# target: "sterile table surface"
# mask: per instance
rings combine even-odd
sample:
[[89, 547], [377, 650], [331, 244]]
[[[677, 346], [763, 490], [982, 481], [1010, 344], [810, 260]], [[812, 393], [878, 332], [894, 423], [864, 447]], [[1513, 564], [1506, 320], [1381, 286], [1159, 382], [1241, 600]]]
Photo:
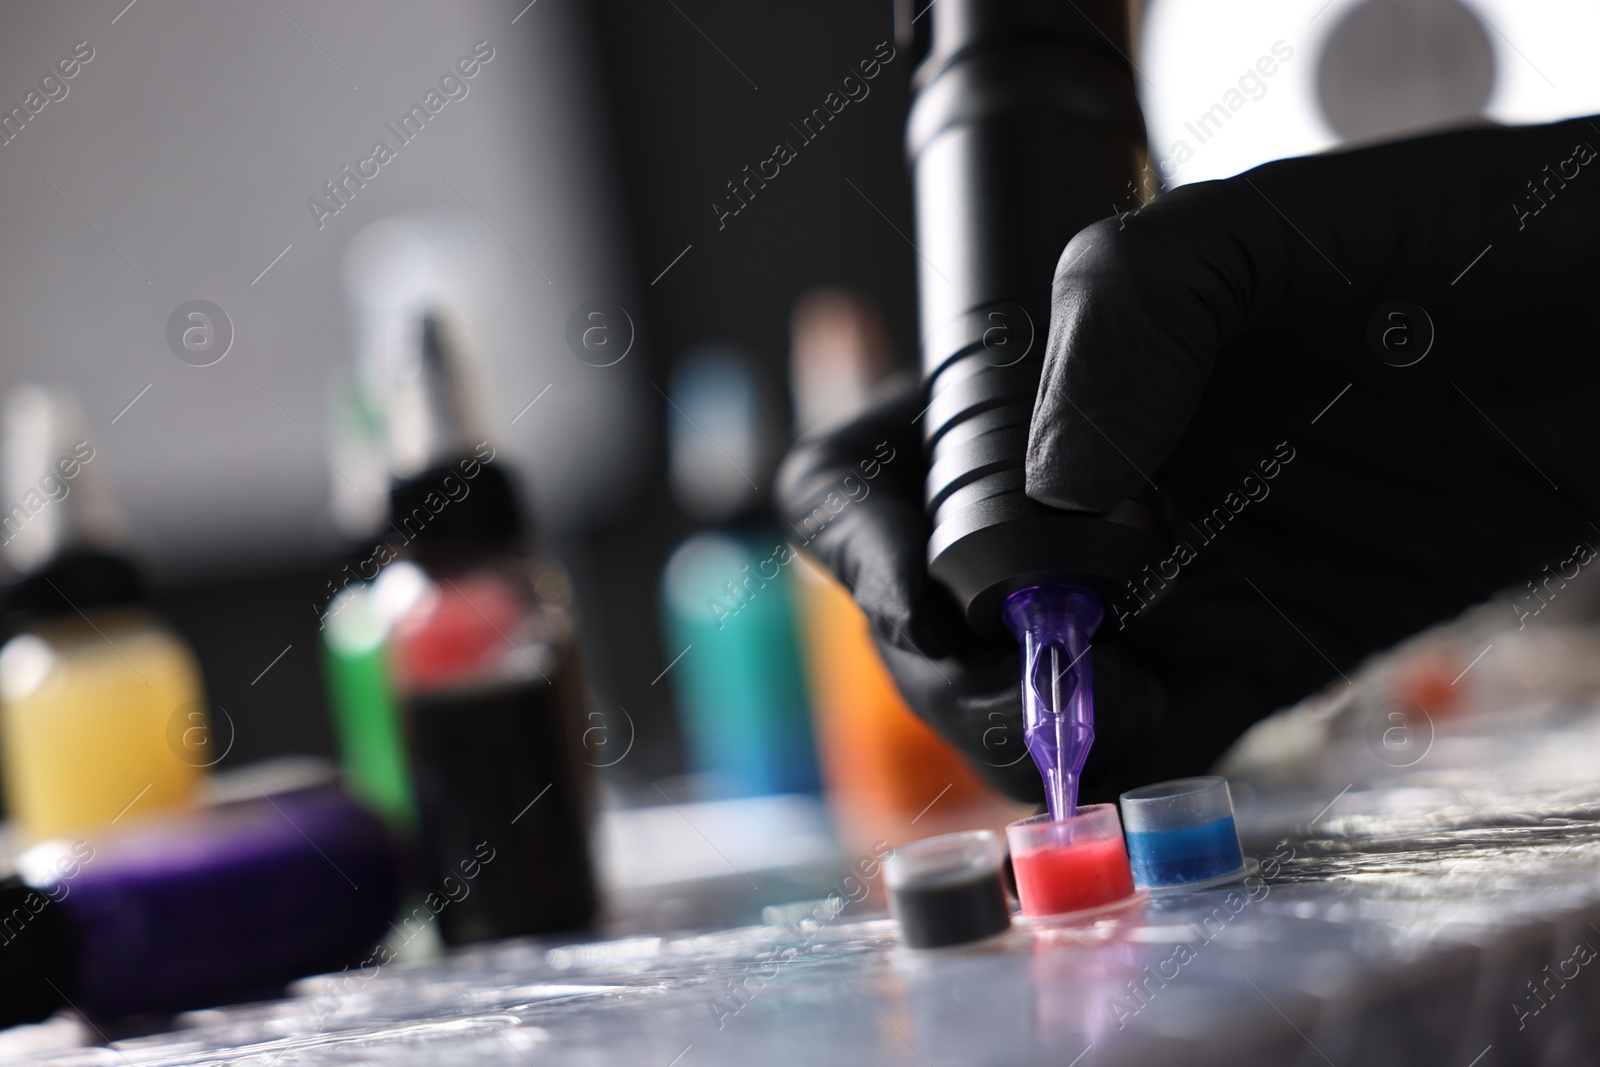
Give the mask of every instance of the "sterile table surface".
[[1600, 774], [1600, 695], [1565, 695], [1497, 719], [1444, 728], [1412, 767], [1390, 767], [1358, 733], [1333, 746], [1314, 777], [1276, 786], [1236, 784], [1236, 803], [1247, 854], [1265, 863], [1262, 881], [1159, 899], [1094, 925], [1038, 934], [1022, 927], [980, 945], [921, 954], [899, 947], [877, 882], [868, 898], [812, 920], [577, 945], [519, 940], [477, 947], [421, 963], [302, 981], [293, 999], [190, 1013], [171, 1032], [116, 1041], [114, 1046], [37, 1053], [19, 1062], [61, 1064], [603, 1064], [686, 1067], [720, 1064], [1151, 1064], [1503, 1065], [1593, 1063], [1600, 1055]]

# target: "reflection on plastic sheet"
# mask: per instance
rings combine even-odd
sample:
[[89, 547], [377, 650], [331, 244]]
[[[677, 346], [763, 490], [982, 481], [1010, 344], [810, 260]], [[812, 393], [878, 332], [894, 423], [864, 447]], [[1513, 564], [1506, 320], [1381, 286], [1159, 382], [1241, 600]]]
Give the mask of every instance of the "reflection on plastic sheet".
[[[1600, 916], [1592, 874], [1600, 838], [1576, 796], [1529, 819], [1521, 799], [1478, 791], [1450, 808], [1438, 791], [1407, 788], [1350, 793], [1316, 826], [1324, 831], [1259, 854], [1267, 875], [1253, 884], [1185, 894], [1093, 926], [1033, 936], [1020, 928], [994, 942], [926, 954], [902, 949], [888, 921], [753, 927], [679, 939], [653, 938], [552, 947], [529, 941], [492, 944], [431, 963], [308, 980], [286, 1001], [192, 1013], [175, 1033], [34, 1059], [41, 1063], [285, 1064], [539, 1062], [539, 1056], [599, 1063], [669, 1063], [690, 1047], [697, 1062], [815, 1063], [856, 1059], [909, 1064], [1043, 1058], [1088, 1064], [1184, 1062], [1294, 1062], [1313, 1046], [1335, 1062], [1464, 1063], [1493, 1043], [1484, 1065], [1555, 1047], [1586, 1048], [1600, 980], [1571, 960], [1589, 919]], [[1430, 825], [1423, 801], [1440, 801]]]

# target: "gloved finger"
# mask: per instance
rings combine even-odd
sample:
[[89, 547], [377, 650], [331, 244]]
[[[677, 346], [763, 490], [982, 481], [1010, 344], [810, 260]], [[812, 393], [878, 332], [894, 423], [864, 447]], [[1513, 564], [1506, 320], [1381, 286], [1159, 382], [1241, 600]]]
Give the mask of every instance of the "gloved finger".
[[[1025, 744], [1018, 650], [999, 646], [973, 645], [947, 659], [934, 661], [898, 647], [880, 643], [880, 657], [913, 710], [946, 741], [965, 755], [970, 766], [991, 786], [1018, 801], [1043, 801], [1042, 778]], [[1119, 792], [1152, 779], [1137, 777], [1147, 766], [1146, 753], [1159, 739], [1166, 709], [1166, 692], [1146, 668], [1113, 644], [1096, 644], [1090, 655], [1096, 710], [1096, 740], [1083, 776], [1084, 802], [1115, 801]], [[1209, 760], [1196, 759], [1187, 773], [1202, 773]]]
[[[831, 493], [844, 497], [863, 492], [856, 483], [870, 483], [871, 494], [919, 502], [925, 468], [922, 463], [920, 431], [917, 420], [924, 402], [918, 382], [911, 375], [898, 375], [884, 381], [860, 415], [842, 425], [800, 438], [791, 448], [778, 470], [775, 493], [781, 511], [795, 521], [812, 518], [811, 513]], [[825, 524], [824, 517], [815, 518], [817, 528]]]
[[976, 643], [949, 657], [935, 660], [880, 640], [878, 654], [911, 709], [946, 742], [963, 754], [969, 766], [991, 787], [1017, 800], [1041, 803], [1044, 795], [1041, 777], [1025, 745], [1017, 649]]
[[913, 380], [894, 382], [863, 414], [843, 427], [797, 442], [780, 467], [775, 495], [792, 541], [816, 557], [852, 593], [881, 640], [916, 654], [945, 655], [946, 643], [936, 622], [926, 572], [927, 527], [921, 501], [924, 470], [916, 418], [921, 408], [921, 392]]
[[[1052, 506], [1098, 512], [1111, 507], [1160, 466], [1185, 429], [1224, 348], [1272, 326], [1293, 327], [1294, 347], [1278, 352], [1283, 362], [1311, 367], [1310, 350], [1336, 357], [1366, 346], [1362, 325], [1379, 302], [1401, 296], [1444, 309], [1463, 325], [1505, 296], [1503, 285], [1478, 293], [1455, 287], [1456, 274], [1496, 241], [1509, 248], [1527, 219], [1514, 204], [1529, 179], [1555, 159], [1577, 166], [1594, 151], [1573, 143], [1597, 141], [1585, 119], [1536, 128], [1465, 130], [1354, 151], [1268, 164], [1231, 179], [1186, 186], [1128, 218], [1111, 218], [1086, 228], [1066, 247], [1053, 284], [1050, 334], [1028, 445], [1027, 494]], [[1576, 253], [1520, 259], [1508, 254], [1472, 277], [1476, 286], [1503, 279], [1512, 286], [1537, 287], [1539, 262], [1582, 262]], [[1565, 241], [1560, 227], [1548, 227], [1542, 242]], [[1418, 182], [1396, 176], [1438, 174], [1439, 181]]]

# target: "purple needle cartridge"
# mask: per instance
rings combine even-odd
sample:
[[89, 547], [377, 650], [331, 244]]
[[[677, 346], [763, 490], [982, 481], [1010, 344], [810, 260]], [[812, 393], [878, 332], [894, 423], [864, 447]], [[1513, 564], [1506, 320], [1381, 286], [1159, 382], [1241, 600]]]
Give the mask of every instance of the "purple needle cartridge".
[[1076, 814], [1079, 776], [1095, 735], [1089, 639], [1104, 616], [1100, 597], [1086, 588], [1065, 584], [1032, 586], [1008, 596], [1002, 611], [1003, 619], [1022, 646], [1024, 726], [1025, 742], [1043, 777], [1051, 820], [1063, 820]]

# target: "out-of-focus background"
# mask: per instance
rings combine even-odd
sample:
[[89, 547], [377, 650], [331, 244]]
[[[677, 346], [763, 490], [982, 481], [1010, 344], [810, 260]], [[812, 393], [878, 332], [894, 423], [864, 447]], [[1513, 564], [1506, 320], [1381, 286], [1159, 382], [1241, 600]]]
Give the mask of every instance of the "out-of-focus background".
[[[422, 234], [458, 313], [484, 432], [523, 485], [542, 538], [574, 574], [593, 703], [629, 750], [601, 773], [621, 803], [656, 801], [693, 769], [682, 704], [693, 697], [694, 628], [671, 624], [674, 573], [700, 601], [694, 565], [743, 559], [726, 538], [673, 557], [697, 531], [737, 529], [776, 543], [783, 537], [764, 509], [775, 465], [796, 427], [839, 415], [871, 380], [914, 363], [914, 248], [901, 141], [910, 71], [887, 3], [738, 4], [727, 0], [470, 0], [454, 4], [99, 0], [4, 6], [0, 49], [0, 250], [1, 387], [30, 379], [70, 387], [81, 399], [100, 468], [125, 516], [128, 550], [152, 579], [159, 604], [198, 652], [210, 705], [225, 712], [234, 734], [223, 767], [282, 753], [335, 753], [318, 660], [319, 623], [336, 569], [373, 530], [384, 473], [339, 431], [359, 338], [350, 298], [364, 231], [384, 220]], [[1600, 34], [1600, 10], [1586, 3], [1497, 0], [1152, 0], [1137, 11], [1138, 66], [1155, 176], [1166, 186], [1224, 176], [1263, 161], [1465, 121], [1527, 122], [1600, 110], [1600, 74], [1587, 48]], [[170, 323], [195, 299], [221, 308], [216, 361], [177, 352]], [[478, 71], [404, 143], [390, 131], [467, 54], [480, 56]], [[880, 68], [820, 130], [803, 123], [874, 57]], [[67, 55], [80, 64], [34, 111], [40, 81]], [[373, 176], [350, 178], [379, 139], [398, 147]], [[811, 701], [824, 688], [814, 654], [804, 662]], [[771, 176], [776, 144], [792, 151]]]

